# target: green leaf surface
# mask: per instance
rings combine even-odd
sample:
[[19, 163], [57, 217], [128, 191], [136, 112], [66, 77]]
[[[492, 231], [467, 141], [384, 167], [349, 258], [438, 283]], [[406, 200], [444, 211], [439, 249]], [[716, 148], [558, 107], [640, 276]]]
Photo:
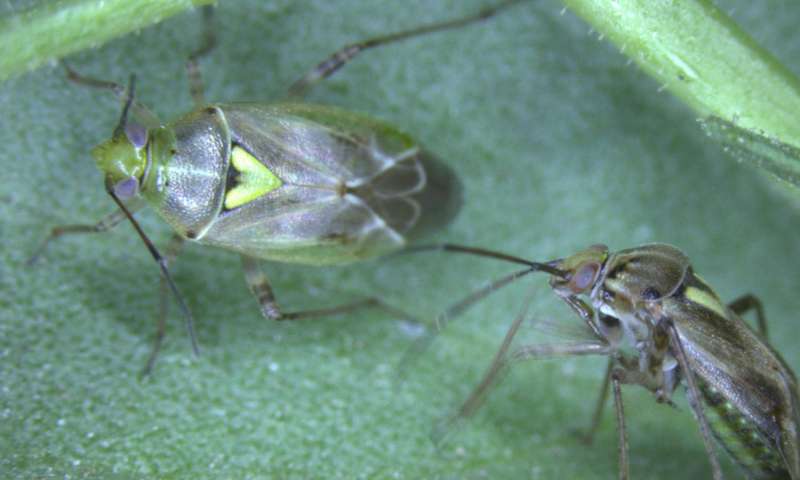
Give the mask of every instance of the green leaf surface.
[[[533, 317], [566, 326], [580, 323], [548, 291], [545, 277], [532, 277], [489, 299], [449, 327], [412, 369], [405, 384], [395, 385], [395, 366], [414, 339], [401, 322], [373, 312], [332, 319], [280, 324], [263, 320], [245, 285], [236, 254], [189, 244], [172, 270], [194, 313], [202, 355], [193, 360], [180, 314], [172, 307], [164, 349], [152, 378], [137, 380], [154, 336], [159, 272], [128, 224], [107, 234], [65, 239], [53, 245], [33, 269], [24, 260], [54, 224], [94, 222], [114, 209], [88, 151], [112, 132], [120, 104], [107, 94], [68, 83], [60, 68], [44, 68], [0, 85], [0, 138], [3, 173], [0, 177], [0, 383], [0, 476], [7, 478], [272, 478], [610, 479], [616, 476], [616, 436], [610, 408], [591, 448], [574, 435], [588, 425], [606, 360], [587, 358], [519, 364], [489, 397], [484, 407], [437, 448], [428, 437], [438, 421], [456, 408], [479, 379], [528, 292], [534, 292]], [[376, 116], [411, 132], [461, 174], [467, 198], [461, 216], [436, 239], [487, 247], [541, 260], [564, 256], [599, 241], [618, 249], [656, 240], [678, 245], [724, 299], [751, 292], [763, 298], [775, 346], [791, 366], [800, 366], [797, 330], [800, 211], [749, 166], [722, 160], [724, 154], [699, 128], [694, 114], [607, 44], [587, 34], [588, 26], [553, 0], [526, 3], [484, 25], [418, 39], [367, 53], [310, 93], [309, 101], [332, 104]], [[201, 63], [209, 101], [280, 100], [287, 87], [335, 48], [365, 37], [476, 11], [485, 1], [417, 0], [403, 2], [254, 0], [223, 3], [217, 17], [220, 47]], [[432, 253], [327, 269], [274, 264], [264, 266], [286, 310], [328, 305], [363, 295], [375, 295], [427, 319], [469, 291], [515, 268], [486, 260]], [[137, 73], [139, 99], [168, 120], [192, 108], [183, 62], [200, 41], [200, 15], [187, 14], [68, 59], [81, 73], [119, 81]], [[697, 428], [684, 400], [676, 410], [657, 404], [643, 388], [625, 388], [633, 478], [707, 478], [710, 472]], [[787, 66], [798, 65], [800, 44], [790, 41], [800, 20], [800, 7], [789, 2], [779, 14], [761, 3], [727, 0], [718, 5]], [[171, 232], [152, 212], [142, 212], [142, 224], [159, 246], [165, 245]], [[535, 339], [539, 333], [526, 326], [522, 341]], [[727, 479], [741, 476], [726, 459]]]

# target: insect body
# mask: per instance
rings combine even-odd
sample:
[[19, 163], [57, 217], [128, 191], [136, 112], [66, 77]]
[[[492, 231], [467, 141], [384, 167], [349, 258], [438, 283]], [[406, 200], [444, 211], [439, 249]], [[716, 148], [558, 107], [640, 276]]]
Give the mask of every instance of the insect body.
[[460, 186], [452, 171], [419, 147], [412, 138], [385, 123], [333, 107], [296, 103], [280, 104], [244, 104], [210, 105], [188, 114], [174, 122], [148, 131], [145, 145], [136, 146], [128, 137], [115, 137], [93, 150], [99, 168], [119, 190], [133, 181], [139, 194], [183, 237], [262, 259], [318, 265], [349, 262], [369, 258], [406, 246], [408, 240], [433, 227], [448, 223], [460, 206]]
[[[619, 432], [620, 458], [620, 478], [628, 478], [627, 449], [620, 384], [638, 384], [653, 392], [657, 401], [669, 403], [675, 389], [680, 384], [687, 386], [689, 402], [700, 426], [715, 478], [722, 478], [711, 439], [712, 434], [752, 478], [800, 479], [800, 408], [796, 378], [792, 371], [768, 344], [765, 337], [754, 332], [738, 315], [753, 307], [759, 314], [759, 320], [764, 326], [760, 303], [752, 296], [746, 296], [726, 306], [692, 268], [687, 257], [677, 248], [663, 244], [651, 244], [612, 253], [604, 245], [597, 245], [566, 258], [542, 264], [483, 250], [447, 245], [443, 249], [499, 258], [529, 265], [529, 269], [513, 274], [514, 278], [537, 270], [551, 274], [550, 287], [586, 324], [592, 332], [592, 340], [564, 345], [530, 345], [508, 354], [511, 341], [525, 315], [524, 311], [512, 325], [495, 360], [482, 381], [459, 411], [459, 416], [470, 415], [477, 407], [501, 369], [518, 360], [559, 355], [606, 355], [610, 359], [608, 374], [595, 418], [604, 404], [609, 379], [613, 387]], [[460, 310], [506, 283], [504, 279], [469, 297], [450, 310]]]
[[[121, 209], [94, 225], [56, 226], [31, 260], [35, 259], [51, 240], [65, 234], [102, 232], [129, 218], [162, 270], [162, 311], [155, 345], [144, 372], [150, 371], [163, 338], [167, 288], [171, 289], [184, 312], [196, 352], [191, 314], [170, 277], [166, 263], [176, 255], [184, 239], [241, 253], [246, 280], [267, 319], [290, 320], [348, 312], [363, 307], [377, 307], [405, 316], [373, 298], [325, 309], [288, 312], [280, 311], [267, 278], [256, 265], [259, 259], [314, 265], [346, 263], [375, 257], [404, 247], [411, 240], [452, 220], [461, 205], [461, 185], [452, 171], [419, 146], [410, 136], [383, 122], [337, 108], [298, 102], [273, 104], [205, 104], [197, 60], [211, 50], [215, 42], [209, 9], [205, 9], [207, 22], [203, 46], [191, 55], [187, 65], [196, 109], [171, 123], [162, 123], [133, 97], [133, 76], [128, 89], [111, 82], [84, 77], [67, 67], [69, 79], [84, 85], [109, 89], [125, 100], [123, 113], [111, 139], [92, 150], [98, 167], [105, 174], [106, 189]], [[290, 90], [297, 95], [340, 68], [363, 50], [424, 34], [459, 27], [485, 19], [521, 0], [507, 0], [471, 16], [398, 32], [344, 47], [295, 83]], [[134, 219], [131, 213], [148, 204], [173, 228], [176, 234], [165, 257], [156, 250]]]
[[[267, 318], [279, 320], [338, 314], [370, 305], [397, 312], [372, 298], [327, 309], [291, 312], [280, 311], [267, 278], [258, 268], [257, 259], [316, 265], [346, 263], [370, 258], [405, 247], [411, 239], [449, 222], [456, 215], [461, 203], [461, 185], [451, 170], [417, 145], [411, 137], [386, 123], [337, 108], [300, 103], [278, 104], [218, 104], [203, 106], [171, 123], [147, 127], [126, 119], [127, 108], [112, 138], [92, 150], [98, 167], [105, 174], [108, 191], [131, 220], [130, 212], [148, 204], [176, 231], [172, 251], [185, 239], [240, 252], [247, 282]], [[94, 232], [109, 229], [126, 217], [116, 212], [94, 226], [75, 225], [55, 228], [44, 244], [65, 233]], [[190, 314], [166, 268], [166, 262], [134, 223], [159, 264], [168, 286], [175, 293], [187, 317], [190, 334], [195, 346]], [[151, 370], [164, 330], [161, 318], [156, 346], [144, 372]]]

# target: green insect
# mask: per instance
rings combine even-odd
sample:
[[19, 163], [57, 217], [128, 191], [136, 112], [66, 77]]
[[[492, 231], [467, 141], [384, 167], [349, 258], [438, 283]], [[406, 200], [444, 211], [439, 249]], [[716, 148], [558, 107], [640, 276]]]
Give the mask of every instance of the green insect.
[[[404, 314], [373, 298], [320, 310], [284, 312], [278, 306], [269, 281], [256, 263], [260, 259], [321, 266], [370, 259], [405, 247], [412, 239], [447, 224], [459, 211], [462, 187], [452, 170], [421, 148], [411, 136], [384, 122], [337, 108], [298, 102], [276, 103], [206, 104], [197, 61], [215, 46], [210, 9], [206, 9], [206, 32], [203, 46], [190, 56], [187, 66], [196, 109], [167, 124], [161, 122], [134, 98], [134, 76], [127, 89], [115, 83], [83, 77], [67, 66], [68, 76], [75, 83], [112, 90], [124, 101], [123, 112], [111, 138], [92, 150], [98, 169], [104, 174], [107, 191], [120, 209], [93, 225], [56, 226], [30, 260], [34, 261], [51, 241], [66, 234], [104, 232], [128, 218], [160, 267], [162, 306], [155, 343], [143, 373], [151, 371], [163, 340], [167, 292], [171, 289], [185, 315], [194, 353], [198, 352], [192, 316], [169, 273], [168, 262], [176, 256], [184, 239], [240, 253], [246, 280], [267, 319], [290, 320], [343, 313], [366, 307], [378, 307], [398, 315]], [[293, 85], [290, 92], [296, 96], [337, 70], [363, 50], [424, 34], [463, 26], [489, 17], [519, 0], [512, 0], [485, 9], [473, 16], [370, 39], [340, 49]], [[160, 255], [131, 214], [149, 205], [176, 231], [165, 255]]]
[[[716, 456], [712, 436], [751, 478], [800, 480], [800, 402], [795, 374], [767, 341], [767, 330], [761, 302], [754, 295], [746, 295], [727, 305], [723, 303], [709, 285], [695, 273], [686, 255], [675, 247], [664, 244], [650, 244], [611, 253], [605, 245], [596, 245], [566, 258], [540, 263], [488, 250], [452, 245], [416, 248], [420, 250], [436, 249], [482, 256], [526, 265], [525, 269], [513, 273], [460, 300], [439, 317], [440, 326], [492, 292], [531, 272], [542, 271], [550, 275], [550, 287], [585, 323], [591, 333], [588, 340], [564, 344], [527, 345], [509, 353], [512, 341], [528, 311], [530, 297], [512, 325], [485, 376], [456, 414], [444, 424], [473, 414], [502, 371], [517, 361], [536, 358], [594, 355], [609, 357], [608, 367], [589, 435], [590, 440], [598, 425], [610, 384], [613, 391], [619, 439], [619, 479], [629, 478], [624, 412], [620, 385], [625, 384], [641, 385], [653, 393], [657, 402], [670, 404], [675, 389], [682, 384], [686, 387], [688, 400], [699, 426], [715, 479], [722, 479], [722, 472]], [[756, 310], [759, 327], [757, 334], [739, 316], [750, 310]], [[433, 340], [434, 333], [422, 338], [412, 353], [417, 354]]]

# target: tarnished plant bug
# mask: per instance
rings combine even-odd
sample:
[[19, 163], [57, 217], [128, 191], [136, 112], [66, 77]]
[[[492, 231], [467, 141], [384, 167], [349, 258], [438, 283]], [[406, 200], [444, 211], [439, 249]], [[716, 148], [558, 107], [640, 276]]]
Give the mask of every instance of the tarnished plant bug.
[[[443, 433], [453, 421], [473, 415], [500, 374], [517, 361], [552, 357], [597, 355], [608, 357], [608, 367], [588, 438], [594, 435], [611, 386], [613, 393], [618, 434], [620, 479], [629, 479], [627, 443], [621, 384], [637, 384], [652, 392], [659, 403], [670, 404], [675, 389], [682, 384], [699, 427], [715, 480], [723, 478], [712, 436], [751, 478], [800, 479], [800, 406], [795, 374], [768, 342], [766, 323], [761, 303], [755, 296], [747, 294], [726, 305], [693, 269], [686, 254], [668, 244], [649, 244], [611, 253], [606, 245], [595, 245], [568, 257], [541, 263], [485, 249], [451, 245], [415, 248], [419, 250], [437, 249], [492, 258], [527, 266], [492, 283], [455, 303], [436, 319], [439, 329], [481, 299], [521, 277], [539, 271], [550, 274], [550, 287], [588, 327], [590, 338], [573, 343], [526, 345], [511, 351], [512, 341], [529, 312], [530, 296], [512, 324], [484, 377], [454, 415], [443, 424]], [[414, 357], [428, 346], [437, 332], [432, 332], [418, 341], [409, 355]], [[739, 316], [752, 309], [757, 313], [758, 331], [750, 328]]]
[[[165, 124], [134, 98], [134, 76], [126, 88], [114, 82], [84, 77], [65, 64], [71, 82], [113, 91], [125, 104], [111, 139], [91, 150], [99, 169], [104, 173], [107, 191], [119, 208], [94, 225], [68, 225], [55, 227], [30, 259], [31, 264], [53, 240], [67, 234], [105, 232], [127, 217], [161, 269], [161, 307], [155, 344], [143, 372], [151, 371], [164, 335], [167, 290], [171, 290], [184, 313], [194, 352], [198, 352], [192, 316], [167, 268], [185, 240], [240, 253], [246, 281], [267, 319], [293, 320], [339, 314], [366, 307], [378, 307], [398, 316], [406, 315], [373, 297], [325, 309], [284, 312], [279, 308], [268, 279], [257, 265], [258, 259], [321, 266], [373, 258], [405, 247], [411, 240], [452, 220], [461, 204], [461, 186], [455, 174], [407, 134], [387, 123], [338, 108], [295, 101], [272, 104], [248, 103], [206, 104], [197, 60], [211, 51], [216, 43], [210, 7], [205, 9], [206, 28], [203, 45], [190, 56], [187, 67], [195, 110]], [[507, 0], [471, 16], [368, 39], [341, 48], [291, 86], [290, 95], [296, 97], [349, 62], [362, 51], [413, 37], [479, 22], [521, 0]], [[132, 215], [146, 205], [154, 209], [175, 231], [165, 256], [158, 252]]]

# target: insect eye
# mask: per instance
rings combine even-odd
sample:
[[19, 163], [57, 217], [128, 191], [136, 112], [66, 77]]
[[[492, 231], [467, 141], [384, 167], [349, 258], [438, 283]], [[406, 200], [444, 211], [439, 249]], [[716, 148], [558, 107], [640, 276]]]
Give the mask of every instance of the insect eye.
[[129, 141], [137, 150], [143, 148], [147, 143], [147, 129], [142, 125], [132, 122], [130, 122], [125, 125], [124, 131], [126, 136]]
[[137, 178], [133, 177], [128, 177], [115, 184], [113, 188], [114, 194], [122, 200], [125, 200], [133, 197], [138, 194], [139, 190], [139, 184]]
[[600, 266], [596, 263], [588, 263], [579, 268], [570, 281], [573, 290], [577, 293], [582, 292], [589, 288], [593, 283]]

